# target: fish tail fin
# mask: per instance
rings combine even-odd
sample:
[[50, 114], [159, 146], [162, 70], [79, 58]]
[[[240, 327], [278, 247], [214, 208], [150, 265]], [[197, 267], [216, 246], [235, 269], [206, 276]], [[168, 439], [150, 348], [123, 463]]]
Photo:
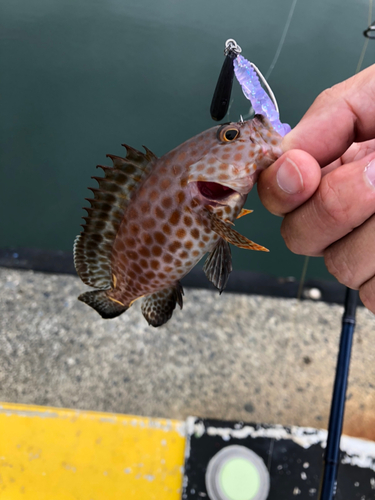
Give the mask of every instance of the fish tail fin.
[[115, 318], [120, 315], [128, 309], [128, 307], [115, 300], [110, 298], [107, 294], [105, 290], [95, 290], [93, 291], [85, 292], [78, 297], [78, 301], [79, 300], [85, 303], [94, 309], [100, 314], [102, 318], [107, 319]]

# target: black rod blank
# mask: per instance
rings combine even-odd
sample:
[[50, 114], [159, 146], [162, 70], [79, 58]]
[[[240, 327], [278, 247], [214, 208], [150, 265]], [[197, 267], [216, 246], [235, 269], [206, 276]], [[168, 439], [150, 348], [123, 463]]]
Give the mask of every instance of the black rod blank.
[[350, 362], [353, 337], [355, 326], [355, 316], [358, 299], [358, 291], [347, 288], [346, 292], [344, 312], [342, 320], [342, 327], [333, 394], [329, 422], [327, 440], [327, 444], [324, 457], [322, 477], [319, 496], [319, 500], [334, 500], [336, 493], [337, 476], [340, 454], [340, 441], [342, 430], [344, 414], [346, 394]]

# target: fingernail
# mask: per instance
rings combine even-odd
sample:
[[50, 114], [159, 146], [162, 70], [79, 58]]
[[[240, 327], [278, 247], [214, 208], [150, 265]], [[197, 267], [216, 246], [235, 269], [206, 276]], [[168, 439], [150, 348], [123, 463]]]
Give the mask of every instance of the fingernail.
[[375, 159], [374, 159], [366, 166], [365, 170], [365, 174], [367, 179], [371, 186], [375, 188]]
[[278, 184], [281, 190], [289, 194], [296, 194], [302, 192], [304, 188], [303, 179], [301, 174], [296, 164], [288, 158], [282, 163], [277, 173], [276, 178]]

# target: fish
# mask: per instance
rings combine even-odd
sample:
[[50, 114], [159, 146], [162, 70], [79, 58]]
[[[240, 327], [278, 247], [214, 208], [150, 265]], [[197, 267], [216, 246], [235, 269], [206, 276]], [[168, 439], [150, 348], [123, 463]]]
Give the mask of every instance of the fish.
[[112, 166], [97, 165], [104, 171], [104, 177], [93, 177], [99, 186], [91, 189], [94, 198], [85, 198], [91, 205], [84, 209], [87, 213], [83, 230], [76, 238], [74, 244], [74, 262], [77, 273], [85, 284], [96, 289], [82, 293], [78, 299], [95, 309], [104, 319], [115, 318], [127, 310], [136, 301], [142, 298], [141, 310], [149, 325], [156, 327], [163, 325], [171, 318], [177, 304], [183, 307], [183, 291], [180, 280], [208, 253], [203, 270], [208, 278], [221, 293], [225, 287], [232, 269], [230, 244], [245, 249], [269, 251], [239, 233], [233, 228], [235, 220], [251, 212], [243, 207], [248, 194], [254, 185], [260, 172], [273, 163], [282, 153], [280, 146], [282, 138], [264, 115], [257, 115], [251, 120], [226, 123], [211, 128], [193, 137], [160, 158], [143, 145], [144, 153], [124, 144], [126, 156], [106, 155], [112, 160]]

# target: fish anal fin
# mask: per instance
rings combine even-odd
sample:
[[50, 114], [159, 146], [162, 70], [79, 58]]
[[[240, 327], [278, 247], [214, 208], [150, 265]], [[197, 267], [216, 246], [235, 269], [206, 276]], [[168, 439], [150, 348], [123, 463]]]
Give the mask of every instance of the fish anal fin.
[[229, 276], [232, 271], [232, 264], [231, 251], [228, 242], [221, 238], [220, 238], [206, 260], [203, 269], [209, 281], [222, 293], [226, 286]]
[[253, 212], [253, 210], [244, 209], [243, 208], [237, 217], [237, 219], [238, 219]]
[[268, 252], [269, 250], [262, 246], [257, 244], [243, 236], [232, 228], [215, 214], [207, 210], [206, 213], [210, 223], [211, 230], [220, 236], [225, 240], [230, 243], [240, 248]]
[[78, 297], [78, 301], [79, 300], [85, 303], [94, 309], [100, 314], [102, 318], [107, 319], [115, 318], [127, 310], [128, 306], [125, 305], [115, 299], [109, 297], [105, 291], [101, 290], [95, 290], [93, 291], [85, 292]]
[[178, 282], [174, 285], [147, 296], [142, 300], [141, 310], [146, 320], [151, 326], [156, 327], [163, 325], [170, 319], [177, 304], [178, 304], [182, 310], [183, 304], [183, 289], [180, 283]]

